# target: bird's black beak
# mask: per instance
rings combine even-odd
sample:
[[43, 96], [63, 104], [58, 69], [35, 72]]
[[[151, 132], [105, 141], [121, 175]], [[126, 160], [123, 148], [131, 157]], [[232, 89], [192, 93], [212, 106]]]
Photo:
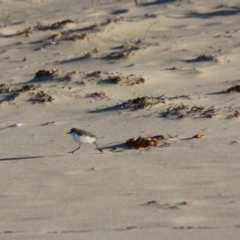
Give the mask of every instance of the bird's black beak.
[[72, 133], [70, 132], [66, 133], [68, 134]]

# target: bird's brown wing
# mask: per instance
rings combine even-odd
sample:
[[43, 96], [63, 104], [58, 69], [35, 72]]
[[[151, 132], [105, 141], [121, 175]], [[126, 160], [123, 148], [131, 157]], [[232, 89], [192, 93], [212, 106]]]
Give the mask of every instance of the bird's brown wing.
[[95, 139], [96, 136], [89, 132], [85, 131], [81, 129], [79, 129], [77, 130], [81, 131], [82, 134], [86, 136], [94, 137]]

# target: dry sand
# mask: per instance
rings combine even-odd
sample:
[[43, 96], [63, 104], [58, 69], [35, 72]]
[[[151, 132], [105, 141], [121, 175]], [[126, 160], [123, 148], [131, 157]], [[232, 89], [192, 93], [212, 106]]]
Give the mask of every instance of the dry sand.
[[[240, 83], [239, 74], [240, 34], [240, 6], [238, 0], [214, 0], [138, 1], [143, 5], [135, 6], [133, 1], [100, 0], [93, 7], [90, 0], [55, 1], [51, 0], [0, 0], [0, 7], [0, 101], [0, 138], [0, 167], [1, 171], [0, 194], [1, 209], [0, 216], [0, 239], [9, 239], [172, 239], [176, 240], [189, 239], [238, 239], [240, 232], [240, 207], [239, 120], [240, 94], [234, 90], [231, 94], [227, 89]], [[98, 145], [105, 149], [103, 154], [97, 151], [94, 145], [84, 145], [73, 155], [67, 153], [78, 146], [66, 133], [73, 127], [81, 128], [105, 138], [98, 139]], [[157, 148], [129, 149], [124, 144], [128, 138], [141, 136], [145, 137], [159, 135], [172, 136]], [[145, 105], [140, 109], [130, 101], [145, 96]], [[198, 139], [192, 137], [197, 134], [204, 135]], [[22, 126], [11, 126], [22, 122]]]

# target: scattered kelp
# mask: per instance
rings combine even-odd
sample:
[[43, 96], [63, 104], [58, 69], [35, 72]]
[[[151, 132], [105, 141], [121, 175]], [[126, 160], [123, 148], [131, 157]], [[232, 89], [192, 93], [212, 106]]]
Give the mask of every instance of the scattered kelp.
[[52, 77], [54, 76], [58, 73], [58, 69], [47, 70], [43, 69], [41, 71], [40, 69], [37, 73], [36, 71], [35, 78], [44, 77], [50, 77], [48, 76]]
[[218, 112], [213, 106], [209, 108], [205, 109], [204, 107], [200, 106], [194, 106], [190, 108], [187, 106], [183, 104], [178, 105], [167, 107], [167, 112], [163, 113], [162, 116], [163, 117], [168, 117], [183, 118], [187, 118], [185, 117], [192, 118], [213, 118], [213, 117], [218, 115], [219, 114]]
[[52, 102], [54, 100], [52, 96], [48, 94], [43, 91], [38, 91], [40, 92], [37, 92], [34, 96], [29, 99], [29, 101], [31, 101], [33, 103], [41, 103]]
[[148, 97], [148, 96], [133, 98], [135, 99], [130, 99], [124, 102], [123, 104], [123, 108], [133, 110], [137, 110], [146, 108], [150, 108], [160, 103], [161, 103], [165, 104], [167, 101], [171, 101], [182, 98], [186, 98], [189, 99], [190, 97], [189, 95], [185, 95], [172, 97], [167, 97], [164, 95], [157, 97]]
[[227, 89], [226, 91], [229, 93], [236, 92], [240, 92], [240, 85], [237, 85], [233, 86]]
[[131, 138], [126, 141], [126, 145], [130, 146], [130, 147], [135, 149], [144, 148], [151, 146], [158, 146], [160, 142], [159, 140], [156, 136], [152, 137], [146, 137], [148, 138], [142, 137], [141, 136], [136, 138]]
[[141, 136], [128, 139], [125, 144], [131, 148], [132, 149], [137, 149], [151, 147], [165, 146], [169, 146], [170, 144], [168, 140], [171, 138], [174, 138], [171, 136], [166, 137], [163, 135], [158, 135], [154, 136], [142, 137]]
[[160, 103], [165, 103], [166, 98], [163, 96], [159, 96], [161, 97], [140, 97], [133, 99], [128, 100], [123, 103], [123, 107], [128, 109], [135, 110], [147, 108], [150, 108]]

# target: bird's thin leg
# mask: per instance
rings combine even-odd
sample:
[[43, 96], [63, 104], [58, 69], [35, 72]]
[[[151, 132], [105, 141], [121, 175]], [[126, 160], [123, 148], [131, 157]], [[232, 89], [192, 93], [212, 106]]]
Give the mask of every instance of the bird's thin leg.
[[81, 144], [78, 145], [80, 146], [76, 149], [70, 152], [67, 153], [72, 153], [72, 154], [79, 149], [80, 149]]
[[103, 150], [99, 148], [96, 142], [94, 142], [94, 143], [99, 151], [102, 152], [103, 152]]

